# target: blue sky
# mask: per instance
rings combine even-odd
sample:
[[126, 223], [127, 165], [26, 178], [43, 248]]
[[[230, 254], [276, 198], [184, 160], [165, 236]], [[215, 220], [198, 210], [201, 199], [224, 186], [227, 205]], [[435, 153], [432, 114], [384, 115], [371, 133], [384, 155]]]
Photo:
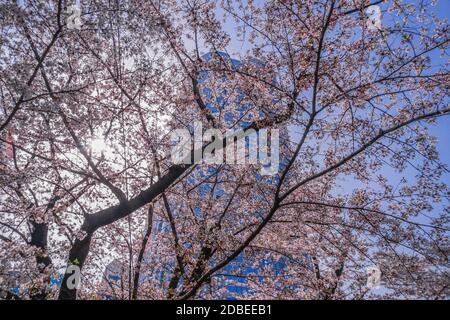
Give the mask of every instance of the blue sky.
[[[450, 167], [450, 147], [447, 139], [450, 137], [450, 116], [444, 116], [437, 119], [435, 125], [424, 125], [429, 128], [429, 132], [433, 135], [437, 137], [438, 141], [437, 147], [440, 157], [441, 162]], [[441, 19], [447, 18], [448, 19], [450, 15], [450, 0], [440, 0], [431, 10]], [[239, 58], [239, 53], [243, 53], [250, 46], [246, 43], [243, 44], [232, 37], [232, 40], [228, 48], [228, 52], [232, 58]], [[391, 179], [392, 177], [392, 183], [398, 182], [403, 175], [410, 181], [414, 181], [414, 171], [408, 170], [402, 174], [388, 174]], [[439, 57], [439, 52], [436, 50], [430, 54], [433, 64], [440, 64], [449, 58], [447, 57]], [[236, 25], [229, 20], [224, 26], [225, 30], [232, 35], [235, 33]], [[386, 4], [380, 4], [383, 12], [383, 24], [389, 23], [389, 13], [385, 12]], [[355, 185], [349, 181], [344, 186], [345, 191], [348, 192], [352, 190], [357, 185]], [[446, 173], [441, 179], [448, 185], [450, 184], [450, 174]], [[296, 135], [292, 136], [293, 140], [297, 140]], [[417, 3], [417, 1], [409, 1], [412, 3]], [[441, 203], [444, 205], [449, 205], [446, 203]]]
[[[437, 148], [439, 152], [441, 161], [450, 167], [450, 146], [449, 142], [450, 134], [450, 117], [449, 115], [438, 118], [435, 126], [429, 126], [430, 132], [438, 138], [438, 143]], [[435, 7], [435, 12], [439, 18], [444, 18], [450, 19], [450, 0], [440, 0]], [[450, 182], [450, 175], [448, 172], [443, 178], [443, 179], [449, 186]], [[432, 58], [439, 59], [438, 53]], [[443, 58], [449, 60], [448, 56]]]

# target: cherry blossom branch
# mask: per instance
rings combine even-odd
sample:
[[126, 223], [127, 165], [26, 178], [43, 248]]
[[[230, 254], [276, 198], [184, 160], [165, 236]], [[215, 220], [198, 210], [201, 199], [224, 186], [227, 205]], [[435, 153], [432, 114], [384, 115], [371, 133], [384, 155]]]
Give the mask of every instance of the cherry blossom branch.
[[[60, 17], [62, 9], [62, 0], [59, 0], [58, 3], [57, 15], [58, 27], [56, 31], [53, 35], [49, 43], [46, 47], [38, 60], [36, 65], [29, 79], [26, 84], [26, 91], [33, 82], [45, 59], [56, 42], [62, 31], [62, 27], [60, 23]], [[22, 104], [25, 100], [25, 92], [22, 92], [20, 96], [13, 109], [6, 119], [0, 126], [0, 132], [4, 130], [9, 124], [19, 110]], [[24, 27], [26, 28], [26, 22], [21, 19]]]
[[353, 159], [386, 135], [415, 122], [428, 119], [442, 116], [450, 113], [450, 108], [445, 109], [432, 112], [419, 116], [418, 116], [387, 129], [380, 129], [378, 134], [369, 141], [361, 146], [361, 147], [338, 162], [316, 174], [313, 175], [303, 180], [296, 184], [282, 195], [280, 197], [280, 202], [287, 198], [290, 194], [301, 186], [326, 174], [332, 171]]

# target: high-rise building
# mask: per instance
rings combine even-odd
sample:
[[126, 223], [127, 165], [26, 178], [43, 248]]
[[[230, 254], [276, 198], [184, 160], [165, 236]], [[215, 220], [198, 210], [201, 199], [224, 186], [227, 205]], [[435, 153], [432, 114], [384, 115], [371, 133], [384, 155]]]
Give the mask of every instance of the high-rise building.
[[[244, 252], [222, 269], [219, 275], [214, 276], [216, 298], [227, 299], [251, 298], [253, 293], [249, 285], [249, 278], [253, 281], [262, 281], [261, 271], [270, 268], [274, 275], [280, 274], [287, 263], [285, 258], [278, 258], [269, 252], [262, 252], [258, 255], [246, 256]], [[208, 71], [201, 71], [199, 77], [198, 85], [202, 87], [201, 93], [207, 101], [206, 106], [213, 115], [218, 115], [223, 109], [225, 97], [215, 92], [215, 99], [212, 99], [213, 90], [204, 84], [208, 78]], [[172, 271], [176, 266], [176, 261], [166, 262], [163, 266], [146, 268], [151, 274], [145, 273], [141, 274], [140, 282], [144, 282], [150, 278], [161, 282], [162, 286], [166, 287], [172, 275]], [[237, 123], [236, 128], [241, 129], [247, 127], [252, 119], [247, 119], [240, 121], [235, 116], [243, 116], [251, 106], [234, 102], [237, 113], [226, 112], [223, 116], [226, 123]], [[110, 265], [104, 275], [108, 278], [108, 285], [118, 286], [124, 280], [120, 276], [124, 274], [122, 269]], [[159, 246], [155, 240], [148, 248], [144, 263], [150, 266], [159, 262], [158, 252]], [[152, 233], [153, 241], [162, 233], [170, 233], [170, 226], [168, 222], [162, 221], [155, 221]], [[202, 59], [207, 62], [211, 60], [214, 54], [218, 55], [221, 59], [226, 59], [234, 68], [240, 68], [241, 62], [231, 58], [225, 53], [219, 52], [205, 54]], [[279, 133], [280, 149], [285, 148], [289, 140], [287, 127]], [[214, 167], [197, 167], [195, 173], [201, 176], [205, 176], [214, 173]], [[279, 180], [276, 175], [270, 176], [258, 175], [257, 179], [263, 180], [268, 184], [274, 184]], [[199, 194], [207, 194], [210, 190], [208, 185], [201, 185], [198, 190]], [[205, 285], [198, 294], [200, 297], [208, 292], [211, 286]], [[202, 213], [200, 208], [194, 208], [194, 212], [200, 220]], [[286, 159], [281, 157], [278, 164], [281, 168], [286, 165]], [[213, 190], [219, 194], [224, 194], [220, 185]], [[247, 62], [257, 65], [261, 65], [259, 61], [254, 60]], [[193, 179], [186, 181], [194, 186], [197, 182]], [[242, 99], [242, 93], [237, 93], [237, 100]], [[211, 266], [216, 262], [213, 257], [210, 261]], [[177, 215], [177, 208], [173, 208], [173, 214]], [[226, 95], [227, 89], [223, 88], [223, 94]], [[244, 145], [249, 148], [249, 141]], [[225, 76], [222, 81], [227, 81]], [[307, 256], [304, 263], [307, 264]], [[189, 128], [194, 131], [193, 127]]]

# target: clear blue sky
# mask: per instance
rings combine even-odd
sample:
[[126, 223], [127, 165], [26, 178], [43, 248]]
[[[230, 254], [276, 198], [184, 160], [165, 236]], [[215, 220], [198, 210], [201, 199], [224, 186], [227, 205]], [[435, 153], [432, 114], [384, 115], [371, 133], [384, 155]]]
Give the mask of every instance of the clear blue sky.
[[[437, 149], [438, 149], [441, 161], [450, 167], [450, 146], [449, 142], [450, 134], [450, 116], [444, 116], [439, 118], [434, 126], [429, 126], [430, 132], [438, 138], [438, 142]], [[441, 19], [445, 18], [450, 19], [450, 0], [439, 0], [437, 5], [431, 8], [434, 13]], [[232, 38], [229, 48], [229, 53], [232, 58], [239, 58], [239, 53], [244, 51], [249, 48], [246, 43], [243, 44], [235, 39]], [[430, 55], [434, 64], [438, 64], [443, 61], [442, 59], [446, 60], [450, 57], [439, 57], [439, 52], [435, 51]], [[224, 25], [224, 29], [231, 34], [235, 33], [236, 24], [228, 20]], [[442, 179], [449, 185], [450, 183], [450, 174], [448, 172]], [[406, 178], [413, 178], [413, 172], [409, 171], [410, 177]], [[417, 0], [411, 0], [410, 3], [417, 3]], [[388, 18], [386, 16], [383, 22], [387, 23]], [[381, 4], [382, 9], [386, 7], [386, 4]], [[347, 188], [352, 186], [347, 185]], [[293, 137], [295, 141], [295, 136]], [[396, 179], [400, 177], [395, 177]], [[414, 179], [407, 179], [410, 180]]]

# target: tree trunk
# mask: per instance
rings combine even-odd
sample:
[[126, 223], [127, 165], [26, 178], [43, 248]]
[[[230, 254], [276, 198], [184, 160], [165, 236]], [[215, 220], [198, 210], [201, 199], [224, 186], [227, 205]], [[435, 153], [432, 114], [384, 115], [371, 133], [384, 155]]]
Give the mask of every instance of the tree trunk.
[[[33, 230], [31, 234], [31, 238], [30, 245], [38, 248], [38, 252], [36, 254], [36, 261], [38, 269], [40, 273], [44, 273], [47, 267], [51, 264], [51, 260], [48, 254], [47, 249], [48, 223], [37, 223], [32, 221]], [[48, 293], [45, 286], [44, 288], [35, 288], [30, 294], [30, 298], [33, 300], [41, 300], [46, 299]], [[50, 279], [46, 279], [48, 284], [50, 281]]]
[[146, 232], [142, 241], [140, 250], [137, 261], [136, 268], [134, 275], [134, 277], [132, 299], [135, 300], [137, 299], [138, 290], [139, 286], [139, 281], [141, 266], [145, 252], [146, 247], [152, 230], [153, 210], [153, 206], [151, 204], [148, 210], [147, 223], [147, 227]]
[[[86, 236], [82, 239], [77, 238], [74, 243], [69, 253], [68, 263], [67, 266], [76, 265], [77, 267], [78, 265], [80, 272], [82, 268], [89, 252], [90, 245], [92, 237], [94, 231], [87, 226], [84, 226], [80, 229], [85, 232], [86, 232]], [[66, 270], [61, 285], [58, 298], [60, 300], [75, 300], [77, 296], [77, 287], [69, 288], [68, 284], [70, 277], [73, 275]]]
[[[87, 216], [81, 228], [87, 235], [82, 239], [76, 239], [69, 253], [68, 267], [71, 265], [76, 264], [81, 270], [90, 249], [90, 243], [94, 232], [99, 228], [113, 223], [118, 220], [127, 216], [150, 202], [163, 192], [185, 172], [191, 165], [173, 165], [163, 177], [155, 183], [151, 185], [148, 189], [144, 190], [135, 197], [127, 201], [100, 211], [94, 214]], [[59, 300], [76, 299], [77, 288], [69, 289], [67, 286], [67, 281], [72, 276], [66, 272], [62, 282], [58, 298]]]

